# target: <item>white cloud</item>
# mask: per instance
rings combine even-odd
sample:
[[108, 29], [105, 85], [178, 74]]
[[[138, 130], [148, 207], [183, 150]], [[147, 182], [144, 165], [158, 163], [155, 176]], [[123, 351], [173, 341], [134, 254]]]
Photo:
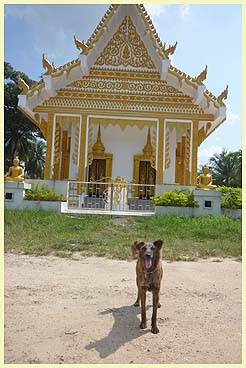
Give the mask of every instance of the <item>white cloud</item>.
[[208, 163], [209, 159], [216, 153], [221, 153], [224, 147], [218, 146], [213, 145], [207, 148], [203, 148], [198, 150], [198, 160], [199, 166]]
[[231, 108], [228, 108], [227, 112], [227, 116], [226, 121], [228, 125], [233, 125], [240, 122], [240, 114], [232, 111]]
[[151, 18], [155, 19], [157, 18], [165, 12], [168, 5], [159, 4], [155, 4], [151, 5], [148, 4], [144, 5]]
[[184, 4], [186, 5], [181, 5], [180, 8], [179, 13], [181, 18], [183, 18], [187, 17], [190, 13], [190, 5]]

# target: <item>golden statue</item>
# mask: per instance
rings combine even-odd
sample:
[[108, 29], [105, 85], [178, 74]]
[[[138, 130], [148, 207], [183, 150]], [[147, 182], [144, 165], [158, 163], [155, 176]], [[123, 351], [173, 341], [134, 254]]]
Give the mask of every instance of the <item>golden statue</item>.
[[18, 165], [20, 161], [17, 155], [13, 160], [13, 166], [10, 167], [7, 174], [5, 175], [4, 180], [10, 182], [23, 182], [24, 180], [24, 171], [22, 167]]
[[197, 188], [207, 189], [207, 190], [211, 189], [215, 189], [216, 187], [216, 185], [213, 185], [212, 182], [212, 176], [213, 175], [209, 174], [209, 169], [207, 165], [204, 165], [203, 168], [203, 173], [199, 175], [197, 179], [198, 179]]

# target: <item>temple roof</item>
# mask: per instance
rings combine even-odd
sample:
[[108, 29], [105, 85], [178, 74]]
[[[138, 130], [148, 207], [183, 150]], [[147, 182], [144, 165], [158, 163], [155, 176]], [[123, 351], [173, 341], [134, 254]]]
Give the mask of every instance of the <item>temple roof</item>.
[[213, 116], [211, 128], [207, 133], [208, 135], [225, 120], [226, 112], [224, 101], [227, 97], [228, 87], [217, 97], [207, 90], [204, 84], [207, 74], [207, 66], [203, 68], [198, 76], [193, 77], [183, 72], [171, 65], [170, 57], [175, 51], [178, 42], [168, 46], [162, 43], [148, 13], [143, 5], [119, 4], [111, 5], [88, 40], [84, 42], [74, 37], [75, 45], [79, 51], [78, 58], [56, 68], [43, 54], [42, 64], [45, 69], [42, 80], [29, 88], [20, 81], [19, 85], [22, 91], [19, 97], [19, 105], [32, 120], [34, 116], [34, 110], [50, 104], [61, 96], [61, 92], [73, 83], [87, 81], [92, 71], [107, 72], [114, 76], [118, 73], [124, 72], [129, 74], [129, 79], [140, 78], [145, 73], [144, 79], [159, 79], [159, 86], [165, 84], [185, 96], [190, 98], [191, 103], [197, 107], [197, 111]]

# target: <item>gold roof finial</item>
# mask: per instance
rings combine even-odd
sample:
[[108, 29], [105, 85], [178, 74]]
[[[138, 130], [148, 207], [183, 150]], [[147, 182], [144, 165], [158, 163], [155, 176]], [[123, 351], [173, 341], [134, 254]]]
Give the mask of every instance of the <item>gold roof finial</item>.
[[46, 75], [50, 75], [55, 69], [54, 65], [51, 64], [47, 58], [45, 58], [45, 54], [43, 52], [42, 59], [42, 65], [44, 69], [47, 69], [45, 73], [43, 74]]
[[150, 128], [148, 128], [147, 142], [145, 146], [144, 147], [143, 151], [144, 153], [147, 157], [151, 157], [153, 152], [153, 149], [151, 141]]
[[163, 50], [163, 51], [166, 57], [167, 57], [168, 59], [171, 54], [172, 56], [175, 51], [177, 46], [177, 40], [176, 43], [173, 45], [168, 45], [170, 46], [166, 49], [165, 50], [165, 45], [164, 43]]
[[21, 91], [21, 94], [24, 95], [26, 95], [29, 90], [29, 86], [27, 84], [20, 76], [20, 75], [17, 76], [18, 86]]
[[196, 82], [201, 83], [206, 79], [207, 75], [207, 64], [205, 68], [195, 79], [196, 79]]
[[105, 148], [101, 140], [101, 132], [100, 123], [98, 129], [98, 130], [96, 143], [93, 146], [92, 150], [94, 155], [99, 155], [104, 153], [105, 152]]
[[223, 100], [226, 99], [227, 99], [228, 95], [228, 84], [226, 87], [222, 92], [217, 98], [217, 101], [220, 103], [218, 104], [223, 104]]
[[79, 38], [78, 40], [74, 34], [74, 42], [77, 49], [83, 53], [88, 49], [88, 47], [85, 43], [84, 41], [80, 41]]

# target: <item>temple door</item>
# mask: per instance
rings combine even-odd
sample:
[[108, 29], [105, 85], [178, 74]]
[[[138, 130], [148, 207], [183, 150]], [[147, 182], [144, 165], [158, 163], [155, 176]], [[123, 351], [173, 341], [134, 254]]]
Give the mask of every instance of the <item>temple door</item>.
[[[139, 166], [139, 184], [151, 185], [155, 185], [156, 177], [156, 173], [155, 169], [152, 168], [151, 165], [150, 161], [140, 161]], [[139, 188], [139, 198], [145, 198], [149, 199], [150, 197], [154, 195], [154, 187], [143, 186]]]
[[[106, 172], [106, 160], [104, 159], [94, 159], [89, 167], [89, 181], [93, 182], [98, 181], [105, 182]], [[94, 195], [98, 196], [102, 194], [105, 188], [103, 185], [97, 184], [99, 185], [93, 184], [89, 186], [89, 195]]]

